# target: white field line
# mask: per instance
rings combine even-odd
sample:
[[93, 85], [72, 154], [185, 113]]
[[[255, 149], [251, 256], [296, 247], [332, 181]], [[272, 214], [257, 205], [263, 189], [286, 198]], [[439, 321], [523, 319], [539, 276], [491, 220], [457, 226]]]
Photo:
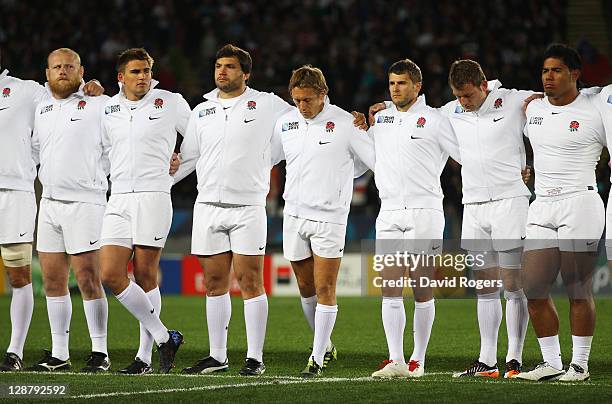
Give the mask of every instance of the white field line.
[[371, 377], [362, 377], [358, 378], [325, 378], [313, 379], [287, 380], [278, 380], [259, 382], [247, 383], [229, 384], [206, 386], [201, 386], [186, 388], [177, 388], [124, 392], [115, 392], [92, 394], [70, 396], [65, 398], [80, 399], [87, 399], [111, 397], [136, 395], [145, 394], [160, 394], [182, 392], [206, 391], [224, 389], [248, 387], [285, 385], [312, 383], [325, 383], [336, 382], [359, 381], [371, 380]]
[[[370, 377], [339, 377], [308, 379], [290, 376], [286, 377], [280, 376], [267, 376], [269, 381], [246, 383], [240, 383], [190, 387], [188, 388], [174, 388], [150, 390], [123, 392], [112, 392], [69, 396], [65, 398], [80, 399], [88, 399], [137, 395], [146, 394], [160, 394], [218, 390], [225, 389], [266, 386], [286, 385], [314, 383], [355, 382], [361, 382], [366, 381], [377, 382], [402, 381], [408, 383], [440, 384], [440, 380], [434, 380], [423, 378], [409, 380], [403, 379], [374, 379]], [[564, 383], [562, 382], [546, 382], [547, 385], [563, 386], [604, 387], [612, 387], [612, 384], [585, 382]], [[452, 383], [469, 384], [482, 384], [484, 381], [472, 379], [453, 379]], [[438, 372], [447, 376], [448, 372]], [[524, 385], [524, 382], [518, 382], [517, 385]], [[534, 382], [525, 382], [529, 384], [539, 384]], [[228, 376], [231, 377], [239, 377], [237, 376]], [[265, 377], [261, 376], [258, 379]]]

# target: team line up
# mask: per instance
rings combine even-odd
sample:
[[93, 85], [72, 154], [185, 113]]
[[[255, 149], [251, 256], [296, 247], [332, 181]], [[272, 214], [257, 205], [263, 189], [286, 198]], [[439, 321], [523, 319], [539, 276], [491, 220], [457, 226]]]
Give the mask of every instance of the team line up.
[[[72, 310], [68, 286], [69, 267], [73, 269], [82, 296], [93, 351], [82, 371], [97, 372], [110, 370], [107, 342], [108, 306], [102, 283], [140, 323], [140, 344], [134, 361], [120, 373], [143, 374], [152, 372], [151, 356], [154, 343], [159, 351], [159, 373], [169, 373], [184, 337], [179, 331], [169, 330], [159, 318], [162, 307], [156, 272], [172, 219], [171, 186], [196, 170], [198, 195], [194, 205], [191, 251], [204, 267], [209, 354], [182, 372], [194, 374], [227, 371], [227, 330], [231, 315], [229, 277], [232, 266], [243, 297], [248, 353], [239, 374], [256, 376], [265, 373], [263, 354], [269, 304], [263, 286], [263, 258], [266, 246], [266, 202], [271, 167], [285, 159], [286, 165], [283, 250], [296, 275], [304, 315], [314, 334], [312, 351], [300, 375], [317, 378], [338, 355], [331, 337], [337, 315], [336, 282], [343, 250], [354, 178], [372, 169], [382, 204], [376, 223], [376, 240], [404, 240], [397, 252], [436, 254], [444, 229], [440, 175], [449, 157], [461, 164], [463, 201], [462, 249], [488, 258], [473, 274], [484, 287], [477, 290], [477, 313], [481, 340], [479, 357], [456, 377], [501, 377], [497, 362], [497, 338], [502, 318], [501, 291], [505, 294], [508, 347], [503, 376], [534, 380], [584, 381], [589, 379], [588, 361], [595, 324], [595, 309], [590, 285], [597, 246], [606, 222], [603, 203], [596, 190], [595, 166], [612, 130], [612, 86], [578, 91], [581, 61], [574, 49], [554, 43], [543, 54], [541, 75], [544, 92], [504, 89], [498, 80], [488, 81], [476, 60], [458, 60], [450, 66], [449, 85], [456, 99], [439, 109], [428, 106], [421, 92], [423, 79], [419, 67], [409, 59], [397, 61], [387, 70], [390, 101], [370, 107], [369, 128], [363, 113], [349, 113], [330, 103], [329, 89], [322, 71], [308, 64], [294, 70], [287, 86], [295, 107], [275, 95], [248, 87], [253, 61], [246, 50], [227, 44], [217, 51], [214, 73], [215, 86], [192, 111], [182, 95], [159, 89], [152, 75], [153, 59], [143, 48], [127, 49], [117, 57], [118, 95], [107, 97], [98, 81], [83, 82], [84, 68], [77, 52], [64, 47], [48, 54], [45, 86], [0, 73], [0, 144], [7, 158], [0, 160], [0, 249], [13, 291], [11, 303], [11, 340], [0, 370], [23, 370], [23, 349], [32, 314], [33, 300], [30, 267], [37, 210], [33, 184], [37, 174], [44, 188], [38, 214], [37, 240], [53, 346], [32, 369], [43, 371], [69, 370], [69, 330]], [[433, 267], [423, 262], [410, 270], [382, 269], [382, 319], [390, 357], [372, 377], [422, 377], [425, 373], [425, 354], [436, 312], [431, 282], [412, 283], [415, 300], [413, 352], [407, 362], [402, 348], [406, 317], [402, 295], [403, 277], [433, 279]], [[566, 371], [561, 360], [558, 315], [548, 292], [560, 271], [570, 300], [572, 359]], [[522, 370], [522, 352], [529, 318], [537, 336], [544, 360], [531, 371]], [[527, 175], [523, 133], [533, 149], [536, 199], [529, 205], [530, 192], [522, 176]], [[184, 137], [179, 154], [173, 154], [178, 132]], [[133, 258], [134, 282], [127, 277], [127, 264]], [[105, 200], [110, 176], [111, 196]]]

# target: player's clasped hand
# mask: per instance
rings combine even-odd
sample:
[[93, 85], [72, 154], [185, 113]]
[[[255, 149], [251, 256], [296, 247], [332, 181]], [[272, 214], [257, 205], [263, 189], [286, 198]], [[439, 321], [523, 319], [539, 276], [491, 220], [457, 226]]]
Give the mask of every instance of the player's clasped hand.
[[99, 96], [103, 94], [104, 94], [105, 89], [104, 88], [98, 80], [90, 80], [84, 85], [83, 90], [86, 95], [93, 96]]
[[169, 172], [170, 175], [174, 175], [178, 170], [180, 166], [180, 160], [177, 153], [173, 153], [170, 163], [170, 167]]

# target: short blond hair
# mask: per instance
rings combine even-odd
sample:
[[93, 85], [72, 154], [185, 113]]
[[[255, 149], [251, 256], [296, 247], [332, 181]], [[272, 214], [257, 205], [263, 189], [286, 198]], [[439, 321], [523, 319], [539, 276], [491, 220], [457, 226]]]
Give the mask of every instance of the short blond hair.
[[327, 93], [329, 89], [322, 71], [318, 68], [314, 67], [311, 65], [305, 65], [293, 71], [288, 88], [290, 95], [293, 88], [297, 87], [302, 88], [311, 88], [320, 94], [324, 92]]
[[81, 60], [80, 56], [77, 52], [72, 49], [68, 48], [58, 48], [49, 53], [47, 60], [48, 61], [51, 56], [58, 53], [65, 53], [70, 55], [74, 57], [77, 61], [80, 66], [81, 64]]

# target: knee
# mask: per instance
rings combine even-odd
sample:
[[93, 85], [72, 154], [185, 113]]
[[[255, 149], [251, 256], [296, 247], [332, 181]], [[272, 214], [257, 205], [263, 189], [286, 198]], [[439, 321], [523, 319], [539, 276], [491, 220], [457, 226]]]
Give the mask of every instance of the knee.
[[209, 296], [215, 296], [224, 294], [228, 291], [229, 287], [229, 279], [227, 275], [223, 274], [215, 274], [205, 273], [205, 285]]
[[25, 286], [31, 283], [31, 271], [29, 266], [25, 267], [17, 268], [7, 268], [7, 272], [10, 284], [12, 288], [20, 288]]
[[243, 296], [247, 296], [247, 298], [253, 297], [261, 295], [263, 290], [263, 286], [261, 283], [259, 273], [256, 269], [241, 276], [237, 277], [238, 282], [242, 292]]
[[323, 300], [336, 298], [335, 297], [335, 289], [334, 285], [329, 284], [325, 284], [323, 285], [319, 285], [316, 289], [316, 294], [318, 299], [323, 299]]
[[108, 287], [116, 295], [117, 290], [121, 288], [122, 282], [121, 277], [119, 276], [110, 269], [106, 269], [102, 268], [101, 273], [101, 280], [104, 286]]
[[538, 313], [541, 313], [544, 308], [548, 305], [548, 300], [544, 299], [528, 299], [528, 310], [530, 317], [537, 317]]
[[305, 291], [309, 290], [313, 290], [314, 292], [314, 279], [303, 276], [297, 276], [297, 272], [296, 275], [296, 279], [298, 287], [300, 291], [305, 290]]
[[592, 297], [592, 296], [589, 298], [571, 299], [569, 300], [571, 309], [579, 309], [588, 310], [592, 308], [594, 308], [594, 301]]
[[90, 270], [81, 271], [76, 277], [77, 283], [82, 294], [84, 298], [90, 299], [100, 294], [101, 290], [102, 290], [101, 286], [100, 281], [92, 267]]
[[152, 290], [158, 286], [158, 277], [157, 268], [151, 268], [146, 270], [134, 271], [134, 277], [136, 282], [143, 290], [148, 291]]

